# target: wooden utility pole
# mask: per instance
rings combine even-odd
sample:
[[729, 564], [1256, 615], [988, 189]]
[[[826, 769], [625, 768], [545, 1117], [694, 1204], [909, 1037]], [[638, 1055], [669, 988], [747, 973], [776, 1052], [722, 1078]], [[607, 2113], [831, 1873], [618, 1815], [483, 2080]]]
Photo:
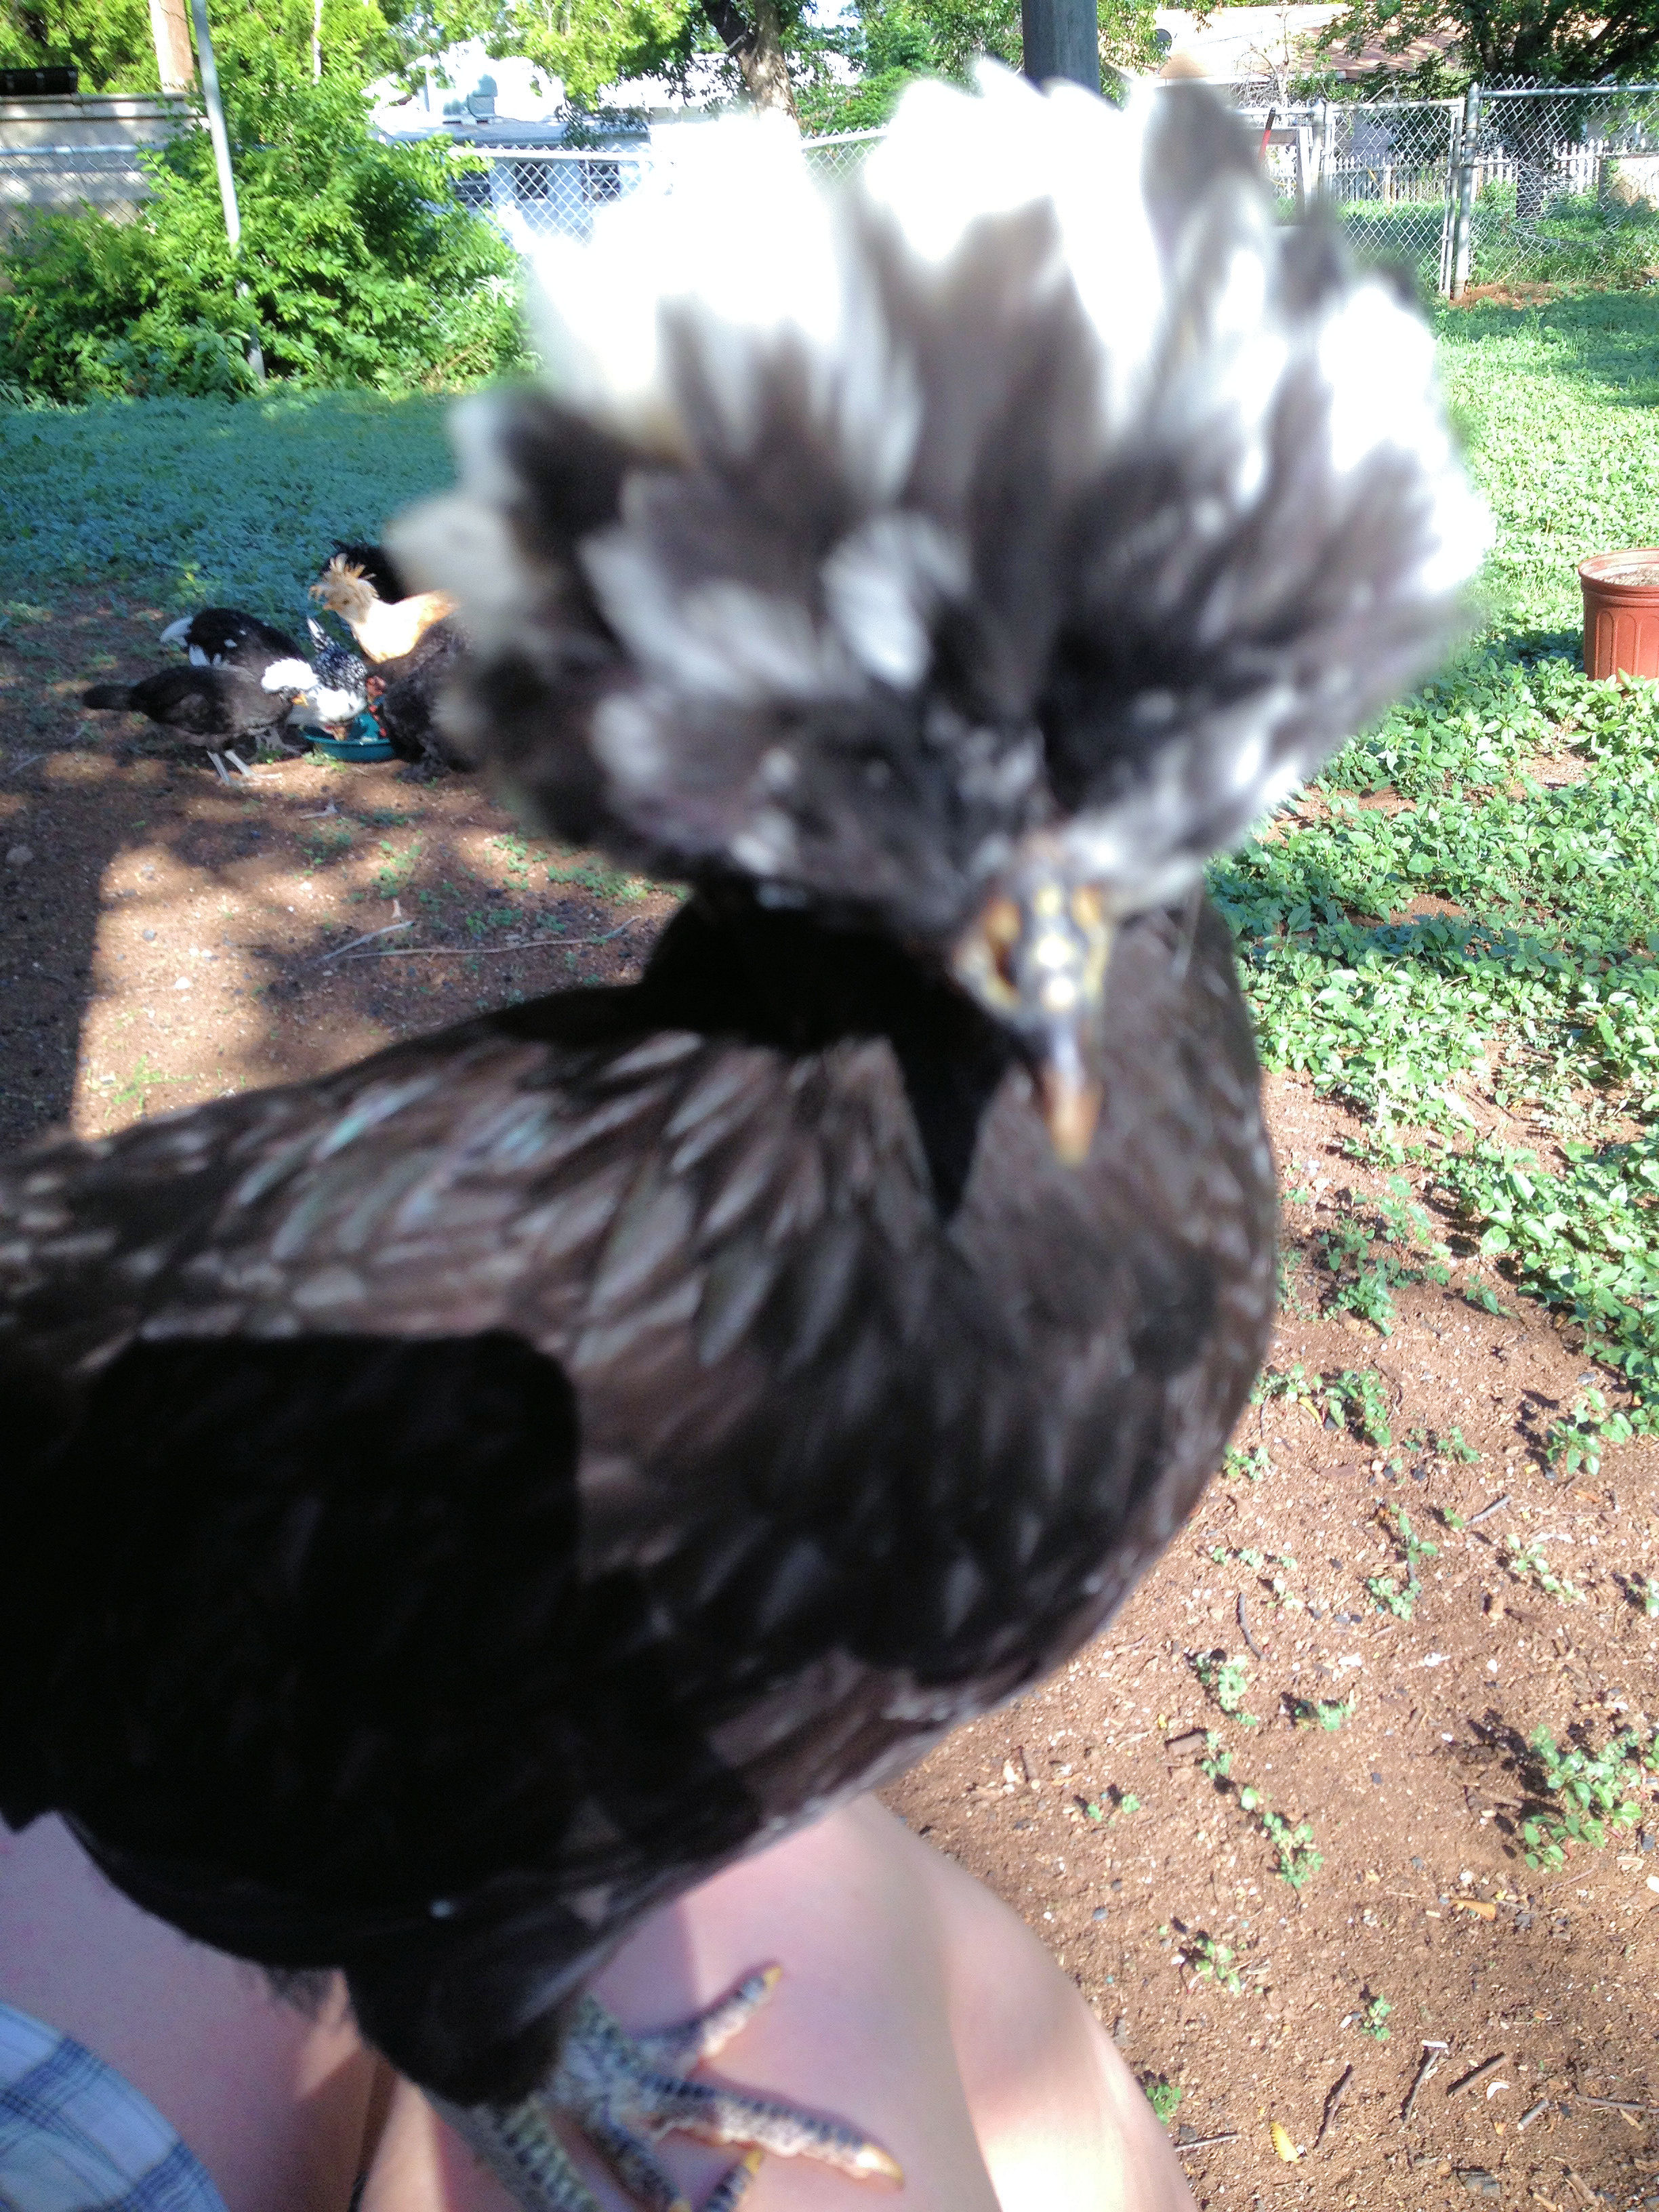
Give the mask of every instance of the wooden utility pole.
[[149, 18], [161, 92], [165, 94], [181, 94], [188, 91], [195, 71], [184, 0], [149, 0]]
[[1023, 73], [1038, 85], [1057, 78], [1079, 83], [1097, 94], [1101, 88], [1097, 0], [1022, 0]]

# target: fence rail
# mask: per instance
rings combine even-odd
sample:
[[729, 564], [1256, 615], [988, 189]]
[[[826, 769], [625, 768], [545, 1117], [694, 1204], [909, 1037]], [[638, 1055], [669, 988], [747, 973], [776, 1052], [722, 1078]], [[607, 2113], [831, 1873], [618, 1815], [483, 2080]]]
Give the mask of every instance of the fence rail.
[[[1425, 285], [1455, 297], [1473, 285], [1659, 276], [1659, 85], [1472, 92], [1462, 100], [1291, 103], [1268, 108], [1256, 86], [1234, 88], [1240, 112], [1261, 134], [1264, 169], [1288, 216], [1318, 203], [1328, 208], [1363, 254], [1412, 264]], [[457, 147], [455, 188], [462, 202], [518, 240], [553, 234], [586, 238], [598, 208], [644, 189], [672, 191], [673, 132], [636, 144], [581, 149], [529, 146]], [[148, 189], [136, 146], [105, 144], [0, 149], [0, 219], [14, 222], [26, 210], [137, 204]], [[830, 177], [854, 171], [882, 133], [861, 131], [805, 141], [809, 161]]]
[[0, 149], [0, 216], [10, 221], [29, 208], [47, 211], [72, 211], [84, 203], [104, 208], [134, 206], [144, 198], [149, 185], [137, 155], [154, 147], [130, 143], [51, 145]]

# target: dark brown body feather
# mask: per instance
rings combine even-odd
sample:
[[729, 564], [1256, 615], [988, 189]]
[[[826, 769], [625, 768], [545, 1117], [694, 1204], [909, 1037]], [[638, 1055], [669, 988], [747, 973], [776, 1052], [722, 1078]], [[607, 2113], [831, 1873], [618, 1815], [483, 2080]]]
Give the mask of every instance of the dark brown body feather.
[[741, 1851], [907, 1765], [946, 1728], [1041, 1676], [1106, 1620], [1201, 1490], [1262, 1352], [1272, 1308], [1273, 1190], [1250, 1042], [1224, 927], [1213, 915], [1148, 915], [1123, 930], [1111, 975], [1105, 1101], [1091, 1160], [1076, 1171], [1055, 1164], [1024, 1066], [968, 1000], [874, 939], [702, 899], [677, 920], [637, 989], [573, 994], [489, 1017], [308, 1085], [219, 1103], [88, 1146], [58, 1144], [0, 1171], [0, 1367], [9, 1440], [0, 1588], [0, 1809], [11, 1822], [61, 1808], [139, 1901], [218, 1946], [281, 1966], [344, 1966], [364, 2028], [404, 2072], [458, 2100], [505, 2100], [531, 2086], [555, 2046], [558, 2005], [643, 1911]]

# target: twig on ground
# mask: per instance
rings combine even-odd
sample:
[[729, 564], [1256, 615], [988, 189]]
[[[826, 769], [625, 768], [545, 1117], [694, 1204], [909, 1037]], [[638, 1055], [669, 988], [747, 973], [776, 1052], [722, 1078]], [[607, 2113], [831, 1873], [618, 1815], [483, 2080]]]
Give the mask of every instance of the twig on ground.
[[1248, 1620], [1244, 1592], [1241, 1591], [1237, 1595], [1237, 1623], [1244, 1643], [1254, 1656], [1260, 1662], [1264, 1655], [1253, 1637]]
[[1311, 2148], [1316, 2152], [1336, 2119], [1354, 2073], [1352, 2064], [1349, 2063], [1328, 2094], [1325, 2101], [1321, 2124]]
[[8, 764], [0, 773], [8, 775], [18, 772], [47, 757], [44, 750], [27, 757], [20, 761]]
[[1573, 2102], [1595, 2109], [1609, 2110], [1638, 2114], [1652, 2114], [1659, 2112], [1659, 2106], [1650, 2104], [1589, 2096], [1574, 2091], [1571, 2094]]
[[325, 953], [306, 964], [309, 967], [315, 967], [343, 957], [361, 946], [384, 936], [415, 927], [415, 921], [411, 919], [395, 922], [380, 929], [365, 933], [343, 945]]
[[1550, 2100], [1547, 2097], [1540, 2099], [1516, 2123], [1517, 2132], [1522, 2131], [1536, 2119], [1544, 2115], [1548, 2111]]
[[1173, 2145], [1178, 2154], [1229, 2142], [1237, 2139], [1237, 2130], [1219, 2133], [1206, 2137], [1196, 2138], [1186, 2142], [1177, 2142]]
[[1509, 1505], [1511, 1502], [1510, 1494], [1505, 1493], [1490, 1503], [1471, 1516], [1465, 1526], [1472, 1528]]
[[1401, 2109], [1400, 2118], [1402, 2124], [1409, 2122], [1419, 2094], [1437, 2069], [1448, 2049], [1445, 2043], [1425, 2040], [1419, 2067]]
[[556, 950], [598, 945], [611, 941], [647, 917], [636, 917], [603, 935], [584, 938], [549, 938], [514, 942], [495, 946], [428, 947], [385, 948], [378, 951], [361, 952], [343, 947], [340, 955], [328, 956], [357, 958], [401, 957], [480, 957], [544, 950]]
[[1499, 2051], [1482, 2062], [1449, 2086], [1445, 2094], [1448, 2100], [1462, 2094], [1489, 2076], [1504, 2063], [1506, 2053]]

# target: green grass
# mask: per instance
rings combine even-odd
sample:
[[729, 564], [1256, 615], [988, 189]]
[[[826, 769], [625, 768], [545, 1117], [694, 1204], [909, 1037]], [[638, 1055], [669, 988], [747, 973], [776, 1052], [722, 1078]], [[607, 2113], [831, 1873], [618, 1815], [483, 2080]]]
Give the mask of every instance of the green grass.
[[1249, 1729], [1261, 1725], [1258, 1717], [1243, 1709], [1248, 1689], [1249, 1668], [1246, 1662], [1218, 1650], [1208, 1653], [1188, 1655], [1188, 1663], [1200, 1682], [1224, 1716]]
[[1154, 2076], [1149, 2074], [1142, 2076], [1141, 2086], [1147, 2100], [1158, 2121], [1166, 2124], [1173, 2116], [1181, 2101], [1182, 2092], [1182, 2087], [1162, 2075]]
[[1554, 195], [1533, 222], [1516, 222], [1515, 185], [1489, 185], [1480, 194], [1475, 216], [1472, 279], [1476, 284], [1495, 282], [1638, 283], [1659, 258], [1659, 216], [1641, 203], [1628, 208], [1600, 204], [1594, 196]]
[[[1659, 686], [1589, 683], [1577, 659], [1580, 558], [1659, 537], [1659, 298], [1605, 292], [1522, 312], [1484, 307], [1437, 317], [1444, 377], [1500, 531], [1483, 583], [1486, 629], [1449, 667], [1352, 744], [1255, 840], [1212, 868], [1212, 890], [1233, 924], [1265, 1059], [1360, 1110], [1372, 1164], [1415, 1169], [1419, 1188], [1455, 1218], [1469, 1303], [1503, 1310], [1486, 1270], [1582, 1323], [1588, 1347], [1659, 1413]], [[1328, 1299], [1389, 1327], [1399, 1287], [1446, 1264], [1421, 1218], [1400, 1207], [1340, 1217], [1323, 1232]], [[1478, 1139], [1469, 1097], [1487, 1094], [1555, 1147], [1554, 1158], [1510, 1135]], [[1629, 1430], [1616, 1415], [1581, 1422], [1559, 1447], [1581, 1457]], [[1331, 1385], [1279, 1376], [1267, 1387], [1336, 1417]]]
[[1528, 1740], [1527, 1755], [1519, 1764], [1534, 1808], [1519, 1822], [1524, 1857], [1531, 1867], [1560, 1868], [1575, 1847], [1601, 1849], [1611, 1831], [1616, 1833], [1633, 1828], [1643, 1814], [1639, 1799], [1632, 1793], [1659, 1768], [1659, 1736], [1625, 1728], [1596, 1753], [1583, 1741], [1559, 1745], [1547, 1729], [1540, 1728]]
[[1392, 1540], [1405, 1576], [1399, 1580], [1398, 1571], [1367, 1577], [1364, 1587], [1377, 1608], [1407, 1622], [1413, 1618], [1415, 1605], [1422, 1591], [1418, 1569], [1419, 1560], [1436, 1558], [1439, 1547], [1417, 1536], [1404, 1508], [1395, 1507], [1378, 1514], [1379, 1523]]
[[136, 586], [170, 606], [235, 604], [291, 626], [304, 611], [303, 586], [316, 574], [333, 538], [377, 538], [386, 520], [411, 500], [452, 480], [442, 401], [421, 396], [393, 399], [364, 392], [292, 393], [233, 404], [210, 399], [128, 401], [82, 408], [0, 408], [0, 594], [49, 595], [54, 584]]
[[1437, 312], [1443, 383], [1471, 444], [1475, 471], [1500, 518], [1500, 539], [1486, 574], [1493, 617], [1511, 631], [1532, 627], [1577, 629], [1582, 612], [1575, 564], [1591, 551], [1652, 543], [1659, 526], [1654, 496], [1656, 447], [1653, 408], [1659, 397], [1659, 294], [1586, 293], [1522, 313], [1487, 305]]
[[1390, 2033], [1385, 2022], [1394, 2008], [1390, 2001], [1382, 1996], [1365, 1992], [1363, 1997], [1362, 2009], [1356, 2018], [1356, 2024], [1361, 2032], [1379, 2043], [1389, 2041]]

